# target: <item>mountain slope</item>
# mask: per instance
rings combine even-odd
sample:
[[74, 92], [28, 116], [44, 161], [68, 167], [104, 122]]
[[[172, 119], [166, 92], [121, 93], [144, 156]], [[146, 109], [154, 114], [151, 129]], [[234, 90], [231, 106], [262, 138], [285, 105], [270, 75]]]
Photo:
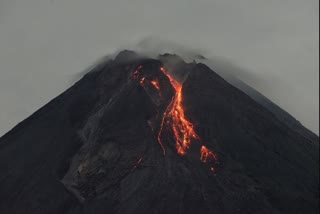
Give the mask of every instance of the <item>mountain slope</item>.
[[[203, 64], [187, 63], [182, 62], [179, 66], [166, 66], [165, 58], [155, 59], [143, 58], [130, 51], [123, 51], [114, 59], [100, 64], [73, 86], [21, 123], [0, 139], [0, 209], [1, 213], [142, 213], [317, 213], [319, 196], [318, 152], [319, 146], [317, 140], [307, 138], [302, 134], [290, 128], [267, 109], [227, 82]], [[183, 142], [179, 143], [180, 136]]]

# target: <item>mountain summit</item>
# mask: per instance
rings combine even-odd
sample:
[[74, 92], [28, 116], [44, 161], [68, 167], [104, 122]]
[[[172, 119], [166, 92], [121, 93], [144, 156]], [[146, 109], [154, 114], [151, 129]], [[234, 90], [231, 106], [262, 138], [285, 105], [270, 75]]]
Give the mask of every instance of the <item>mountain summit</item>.
[[0, 213], [5, 214], [90, 214], [179, 214], [194, 214], [198, 213], [215, 214], [291, 214], [318, 213], [319, 189], [319, 148], [318, 137], [298, 123], [286, 112], [256, 93], [245, 93], [221, 77], [204, 64], [194, 62], [186, 63], [177, 55], [165, 54], [153, 59], [141, 56], [131, 51], [122, 51], [114, 59], [106, 60], [95, 67], [73, 86], [22, 122], [0, 139]]

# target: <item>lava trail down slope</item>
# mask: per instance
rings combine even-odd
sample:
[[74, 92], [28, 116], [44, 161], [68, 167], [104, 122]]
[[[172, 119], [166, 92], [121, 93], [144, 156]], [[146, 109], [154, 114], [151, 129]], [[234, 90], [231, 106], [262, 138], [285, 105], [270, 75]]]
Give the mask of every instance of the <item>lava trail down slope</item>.
[[[18, 125], [0, 139], [0, 213], [5, 214], [61, 214], [142, 214], [193, 214], [197, 213], [218, 214], [291, 214], [318, 213], [319, 189], [319, 138], [300, 124], [288, 122], [295, 120], [287, 113], [273, 104], [264, 105], [256, 93], [245, 93], [232, 85], [204, 64], [194, 62], [186, 63], [176, 55], [164, 54], [155, 59], [143, 57], [131, 51], [122, 51], [114, 59], [104, 61], [95, 67], [74, 85]], [[255, 94], [254, 98], [249, 94]]]
[[[173, 88], [175, 93], [163, 114], [160, 121], [161, 121], [160, 126], [158, 133], [158, 141], [163, 151], [163, 155], [165, 155], [166, 151], [162, 142], [161, 137], [165, 124], [167, 124], [171, 128], [176, 144], [177, 153], [180, 155], [185, 155], [187, 151], [190, 147], [191, 140], [194, 139], [199, 141], [200, 139], [195, 131], [192, 123], [186, 119], [182, 102], [182, 84], [177, 81], [166, 71], [164, 67], [159, 67], [160, 71], [169, 79], [170, 84]], [[152, 85], [158, 92], [161, 97], [161, 90], [158, 79], [153, 79], [149, 80], [145, 77], [139, 75], [141, 70], [144, 68], [140, 65], [134, 72], [132, 75], [134, 79], [138, 79], [139, 82], [144, 88], [146, 84]], [[203, 145], [202, 144], [200, 151], [200, 160], [203, 162], [213, 161], [217, 159], [215, 154]], [[214, 167], [211, 165], [211, 171], [214, 171]]]

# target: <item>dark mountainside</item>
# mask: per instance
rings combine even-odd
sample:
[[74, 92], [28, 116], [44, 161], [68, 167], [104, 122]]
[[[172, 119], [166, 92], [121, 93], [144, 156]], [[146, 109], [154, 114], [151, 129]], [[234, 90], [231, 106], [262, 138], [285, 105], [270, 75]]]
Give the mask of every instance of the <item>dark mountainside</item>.
[[165, 54], [156, 59], [143, 58], [131, 51], [123, 51], [113, 60], [106, 61], [98, 65], [73, 86], [22, 122], [0, 139], [0, 214], [73, 214], [139, 214], [183, 214], [209, 213], [216, 214], [292, 214], [319, 213], [319, 146], [318, 137], [297, 123], [293, 126], [289, 125], [286, 115], [282, 116], [279, 110], [277, 114], [227, 82], [203, 64], [181, 62], [174, 64], [168, 63], [174, 55]]
[[271, 112], [282, 122], [289, 127], [289, 128], [294, 130], [307, 138], [312, 141], [318, 141], [318, 136], [316, 135], [311, 131], [306, 128], [297, 120], [287, 112], [282, 109], [266, 97], [243, 82], [241, 80], [233, 78], [229, 78], [228, 80], [230, 83], [246, 93], [248, 95], [257, 102], [266, 108]]

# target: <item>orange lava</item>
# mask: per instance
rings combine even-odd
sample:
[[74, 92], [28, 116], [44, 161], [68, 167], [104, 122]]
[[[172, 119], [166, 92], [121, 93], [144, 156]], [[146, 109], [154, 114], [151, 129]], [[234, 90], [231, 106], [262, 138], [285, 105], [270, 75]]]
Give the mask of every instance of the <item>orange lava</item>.
[[145, 77], [144, 77], [140, 80], [140, 84], [143, 84], [145, 80]]
[[[139, 79], [139, 75], [140, 71], [143, 67], [141, 64], [133, 73], [132, 75], [133, 79]], [[159, 84], [157, 81], [153, 80], [149, 82], [158, 90], [160, 89]], [[164, 146], [160, 140], [159, 141], [159, 136], [158, 138], [158, 142], [161, 147], [162, 151], [163, 151], [163, 155], [167, 154], [166, 153]], [[145, 77], [142, 77], [139, 82], [143, 86], [146, 79]], [[163, 124], [163, 121], [160, 123]], [[134, 167], [133, 171], [135, 169]], [[139, 162], [138, 163], [139, 165]]]
[[141, 64], [133, 73], [133, 78], [136, 79], [138, 78], [139, 73], [142, 68]]
[[214, 153], [204, 146], [201, 146], [200, 153], [200, 161], [204, 162], [205, 163], [209, 161], [215, 161], [216, 159], [216, 155]]
[[[159, 130], [157, 138], [160, 145], [165, 156], [166, 152], [164, 145], [162, 144], [161, 137], [164, 127], [164, 126], [168, 126], [172, 131], [175, 142], [176, 150], [179, 155], [185, 155], [190, 146], [192, 140], [198, 140], [201, 144], [201, 140], [195, 131], [193, 125], [190, 121], [186, 119], [184, 109], [182, 105], [182, 84], [177, 81], [166, 71], [164, 67], [159, 68], [163, 74], [168, 77], [171, 84], [175, 91], [175, 94], [164, 112], [162, 116]], [[206, 146], [202, 145], [200, 149], [200, 161], [204, 163], [211, 163], [217, 160], [215, 153], [208, 149]], [[140, 84], [144, 85], [146, 81], [151, 84], [161, 93], [159, 83], [157, 79], [149, 81], [145, 77], [139, 78], [139, 73], [143, 66], [139, 66], [133, 73], [133, 79], [140, 79]], [[142, 159], [141, 157], [134, 167], [133, 166], [132, 172], [141, 163]], [[210, 166], [210, 171], [215, 172], [215, 168], [212, 166]]]
[[160, 126], [160, 130], [158, 136], [158, 141], [162, 142], [161, 141], [161, 134], [163, 129], [164, 121], [167, 120], [173, 132], [176, 144], [177, 153], [181, 155], [185, 154], [187, 149], [189, 149], [190, 145], [192, 139], [200, 139], [194, 130], [193, 124], [185, 118], [184, 110], [182, 104], [182, 85], [171, 77], [165, 70], [162, 66], [160, 69], [169, 79], [172, 85], [175, 90], [175, 94], [163, 115], [162, 121]]
[[158, 90], [160, 90], [159, 82], [156, 80], [151, 80], [150, 83]]

